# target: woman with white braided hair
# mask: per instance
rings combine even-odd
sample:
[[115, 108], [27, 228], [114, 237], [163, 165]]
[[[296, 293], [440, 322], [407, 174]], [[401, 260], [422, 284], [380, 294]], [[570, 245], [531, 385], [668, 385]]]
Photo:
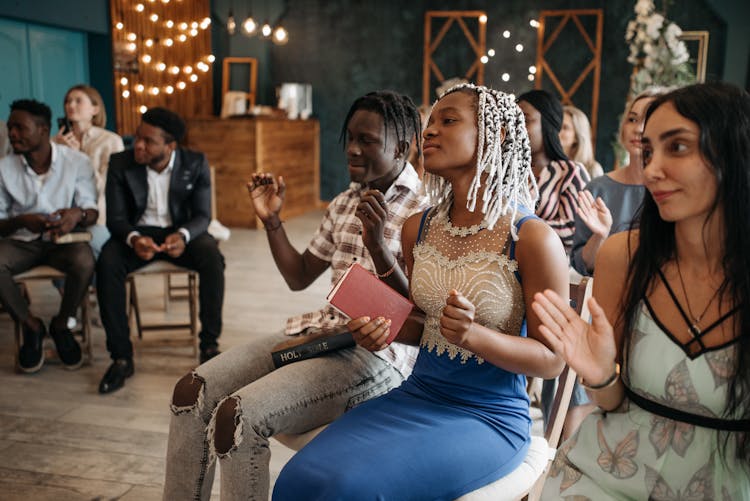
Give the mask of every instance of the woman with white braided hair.
[[[434, 105], [423, 136], [424, 165], [429, 177], [426, 187], [434, 207], [407, 220], [402, 231], [402, 244], [416, 313], [398, 333], [397, 340], [421, 347], [413, 372], [401, 386], [346, 413], [315, 438], [286, 465], [275, 486], [273, 499], [454, 499], [505, 476], [523, 462], [530, 440], [529, 402], [525, 389], [525, 375], [554, 378], [564, 366], [538, 334], [539, 319], [527, 307], [535, 293], [549, 287], [565, 298], [568, 293], [568, 271], [562, 243], [553, 230], [533, 215], [534, 199], [529, 141], [522, 113], [511, 95], [464, 83], [447, 90]], [[359, 345], [373, 351], [383, 349], [389, 333], [389, 319], [365, 317], [351, 320], [348, 325]]]

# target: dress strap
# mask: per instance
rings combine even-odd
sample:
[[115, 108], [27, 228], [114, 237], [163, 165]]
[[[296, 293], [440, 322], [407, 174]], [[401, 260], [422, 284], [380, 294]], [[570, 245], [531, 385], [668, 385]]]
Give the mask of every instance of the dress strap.
[[689, 327], [693, 324], [682, 307], [675, 294], [673, 290], [670, 286], [665, 277], [661, 269], [657, 267], [657, 272], [661, 280], [665, 286], [673, 302], [678, 309], [681, 315]]
[[709, 417], [687, 412], [677, 409], [669, 407], [640, 395], [624, 384], [625, 393], [629, 400], [639, 407], [651, 413], [674, 421], [678, 421], [690, 424], [694, 426], [732, 432], [746, 432], [750, 427], [750, 419], [739, 419], [735, 420]]
[[740, 308], [738, 306], [721, 316], [721, 317], [704, 329], [696, 331], [695, 327], [687, 315], [677, 299], [675, 294], [665, 278], [661, 269], [656, 269], [661, 280], [664, 284], [671, 298], [688, 326], [688, 331], [690, 332], [694, 339], [687, 343], [688, 345], [694, 342], [698, 343], [702, 351], [707, 349], [701, 338], [704, 336], [734, 314]]
[[432, 207], [425, 209], [422, 214], [420, 221], [416, 243], [421, 243], [423, 231], [427, 217], [430, 212], [432, 208]]
[[[516, 241], [509, 235], [506, 241], [506, 245], [508, 245], [509, 249], [508, 255], [511, 260], [515, 260]], [[529, 214], [519, 219], [515, 224], [516, 234], [520, 232], [521, 227], [527, 220], [534, 219], [540, 219], [539, 217], [533, 214]], [[517, 269], [514, 274], [519, 283], [522, 283], [521, 275]]]

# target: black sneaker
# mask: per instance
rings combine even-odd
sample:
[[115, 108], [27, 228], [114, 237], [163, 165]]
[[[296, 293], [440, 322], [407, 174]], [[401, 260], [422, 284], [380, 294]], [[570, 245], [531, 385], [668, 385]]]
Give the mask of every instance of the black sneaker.
[[44, 361], [44, 351], [42, 345], [43, 339], [46, 333], [44, 324], [40, 322], [41, 328], [37, 331], [33, 331], [23, 328], [23, 344], [19, 350], [18, 357], [20, 370], [25, 373], [33, 373], [39, 371], [43, 365]]
[[217, 346], [210, 346], [200, 350], [199, 362], [202, 364], [215, 357], [221, 353]]
[[68, 370], [74, 370], [79, 368], [82, 364], [83, 360], [80, 346], [69, 329], [56, 329], [51, 323], [49, 332], [55, 344], [58, 355]]

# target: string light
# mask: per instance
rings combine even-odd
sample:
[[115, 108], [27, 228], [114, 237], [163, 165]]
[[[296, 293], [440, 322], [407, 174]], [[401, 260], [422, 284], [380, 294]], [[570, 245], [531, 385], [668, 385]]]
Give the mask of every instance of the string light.
[[521, 45], [520, 43], [515, 46], [515, 50], [518, 52], [522, 52], [524, 48], [522, 44]]
[[[192, 62], [178, 59], [182, 64], [168, 64], [164, 61], [174, 61], [175, 54], [168, 50], [178, 43], [184, 43], [210, 29], [212, 22], [210, 17], [182, 20], [169, 19], [168, 9], [153, 11], [160, 0], [141, 1], [131, 6], [140, 16], [141, 21], [134, 21], [139, 29], [132, 31], [127, 30], [127, 20], [115, 22], [115, 38], [119, 40], [125, 50], [135, 55], [142, 64], [140, 72], [118, 76], [120, 99], [135, 99], [131, 104], [136, 112], [145, 113], [153, 105], [151, 99], [161, 96], [170, 96], [180, 91], [184, 91], [192, 83], [201, 82], [200, 74], [209, 72], [216, 58], [212, 53], [200, 56]], [[279, 23], [280, 30], [270, 32], [279, 42], [288, 38], [286, 31]], [[164, 34], [157, 34], [161, 30], [175, 30]], [[160, 80], [166, 77], [167, 82], [162, 81], [157, 84], [156, 77]], [[161, 4], [168, 4], [170, 0], [161, 0]], [[144, 100], [149, 104], [142, 104]], [[179, 79], [182, 73], [184, 77]]]
[[535, 65], [531, 65], [533, 66], [529, 66], [529, 73], [531, 74], [535, 74], [537, 71], [537, 69]]
[[501, 78], [504, 82], [508, 82], [510, 79], [510, 75], [507, 73], [503, 73], [501, 77]]
[[528, 78], [529, 81], [534, 81], [535, 79], [535, 75], [533, 74], [529, 74], [527, 78]]
[[489, 59], [487, 55], [482, 55], [480, 59], [481, 63], [484, 64], [488, 63]]
[[511, 36], [511, 32], [509, 30], [505, 30], [502, 35], [503, 37], [507, 39]]
[[494, 57], [495, 55], [495, 51], [494, 49], [490, 49], [487, 51], [487, 55], [490, 57]]
[[483, 14], [479, 16], [479, 22], [483, 24], [487, 22], [487, 16], [484, 14]]
[[538, 28], [540, 25], [540, 23], [535, 19], [531, 19], [529, 22], [530, 26], [534, 28]]

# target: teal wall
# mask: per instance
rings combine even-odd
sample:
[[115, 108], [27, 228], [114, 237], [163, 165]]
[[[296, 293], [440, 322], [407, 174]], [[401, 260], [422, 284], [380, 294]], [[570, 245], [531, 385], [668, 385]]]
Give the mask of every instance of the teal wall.
[[[0, 18], [10, 19], [82, 32], [85, 36], [88, 49], [88, 83], [94, 87], [101, 93], [108, 116], [107, 127], [114, 130], [115, 124], [114, 109], [114, 93], [111, 48], [111, 38], [109, 30], [109, 2], [105, 0], [1, 0], [0, 5]], [[58, 114], [62, 106], [62, 102], [49, 102], [54, 115]], [[66, 82], [60, 82], [63, 95], [69, 86]], [[28, 97], [30, 96], [17, 96], [16, 98]], [[5, 112], [0, 109], [0, 116]]]

